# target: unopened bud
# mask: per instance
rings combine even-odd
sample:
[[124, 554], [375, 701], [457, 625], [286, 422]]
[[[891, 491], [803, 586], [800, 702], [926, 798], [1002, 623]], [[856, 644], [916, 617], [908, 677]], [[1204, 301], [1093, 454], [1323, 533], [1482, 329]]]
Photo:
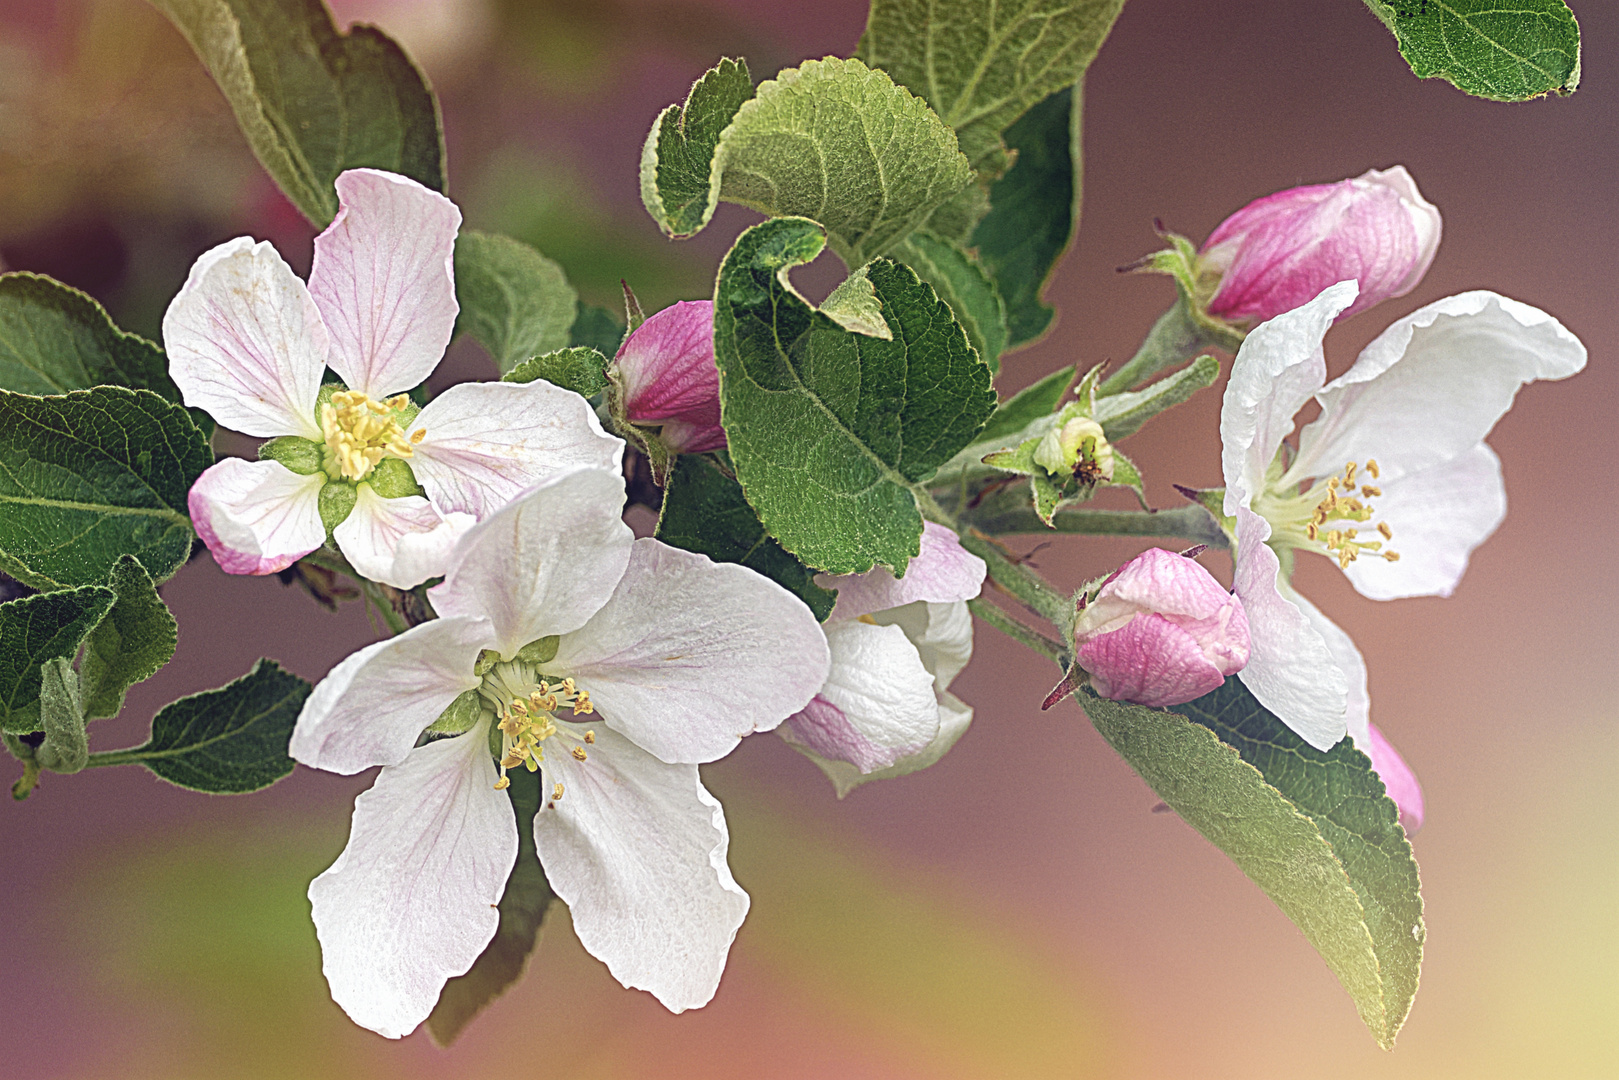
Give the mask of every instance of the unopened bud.
[[615, 359], [627, 420], [639, 426], [661, 426], [660, 441], [675, 453], [697, 453], [724, 448], [727, 442], [720, 421], [719, 386], [713, 346], [713, 306], [711, 301], [679, 302], [648, 317], [626, 340]]

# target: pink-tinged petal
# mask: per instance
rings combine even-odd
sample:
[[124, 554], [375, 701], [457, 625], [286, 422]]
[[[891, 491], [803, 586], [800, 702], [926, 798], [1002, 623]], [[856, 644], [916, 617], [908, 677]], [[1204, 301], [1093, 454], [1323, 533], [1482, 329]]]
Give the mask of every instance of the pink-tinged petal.
[[269, 242], [254, 243], [250, 237], [238, 237], [200, 255], [163, 317], [163, 337], [171, 374], [187, 405], [205, 410], [222, 426], [256, 437], [298, 435], [318, 441], [323, 438], [313, 412], [328, 357], [328, 332], [304, 283], [298, 279]]
[[890, 766], [864, 773], [844, 760], [825, 758], [795, 741], [793, 728], [785, 725], [777, 730], [787, 741], [817, 765], [833, 783], [838, 797], [842, 798], [855, 788], [873, 780], [901, 777], [931, 766], [941, 759], [965, 733], [973, 718], [973, 710], [951, 694], [942, 691], [938, 696], [939, 729], [936, 735], [928, 744], [916, 752], [902, 757]]
[[648, 991], [673, 1013], [704, 1006], [716, 992], [731, 943], [750, 906], [747, 895], [735, 882], [728, 867], [728, 833], [721, 805], [702, 786], [696, 765], [663, 763], [611, 730], [598, 730], [596, 744], [583, 764], [564, 754], [545, 765], [564, 785], [564, 797], [548, 804], [534, 819], [534, 837], [549, 883], [570, 909], [574, 930], [585, 949], [603, 962], [622, 985]]
[[1361, 295], [1337, 318], [1345, 318], [1383, 300], [1408, 293], [1424, 275], [1436, 252], [1442, 227], [1438, 211], [1421, 196], [1407, 170], [1398, 166], [1386, 171], [1373, 170], [1352, 180], [1285, 190], [1251, 203], [1223, 222], [1207, 240], [1202, 259], [1204, 267], [1222, 271], [1221, 283], [1208, 306], [1209, 313], [1235, 321], [1262, 321], [1299, 306], [1336, 281], [1358, 279]]
[[1350, 304], [1358, 292], [1354, 281], [1336, 283], [1307, 304], [1255, 327], [1248, 335], [1235, 358], [1223, 400], [1220, 422], [1222, 469], [1226, 490], [1223, 512], [1230, 517], [1263, 489], [1266, 472], [1284, 438], [1293, 431], [1295, 414], [1324, 383], [1326, 370], [1321, 341], [1336, 315]]
[[319, 494], [327, 478], [322, 474], [298, 475], [276, 461], [249, 461], [239, 458], [223, 458], [204, 472], [187, 494], [191, 522], [221, 568], [228, 573], [262, 575], [278, 572], [325, 543], [326, 531], [319, 514]]
[[330, 365], [350, 388], [379, 399], [416, 386], [437, 366], [451, 338], [458, 309], [454, 288], [453, 250], [462, 215], [452, 201], [407, 177], [373, 169], [350, 169], [335, 180], [340, 209], [331, 224], [316, 239], [309, 288], [331, 334]]
[[1321, 636], [1302, 611], [1279, 592], [1279, 559], [1264, 541], [1271, 535], [1268, 522], [1244, 507], [1236, 510], [1238, 545], [1235, 561], [1234, 586], [1249, 621], [1250, 659], [1239, 675], [1256, 699], [1316, 749], [1328, 750], [1346, 735], [1347, 680]]
[[1364, 747], [1370, 725], [1369, 677], [1364, 658], [1350, 636], [1303, 596], [1284, 583], [1280, 587], [1281, 595], [1299, 609], [1321, 637], [1334, 661], [1345, 676], [1347, 689], [1345, 718], [1346, 732], [1357, 745]]
[[908, 563], [904, 577], [896, 577], [887, 567], [877, 567], [865, 573], [839, 576], [819, 575], [816, 582], [824, 587], [839, 590], [832, 620], [845, 620], [918, 601], [940, 603], [972, 599], [979, 595], [986, 573], [985, 562], [962, 547], [954, 530], [932, 522], [924, 522], [920, 553]]
[[426, 498], [416, 496], [385, 498], [377, 494], [368, 483], [358, 484], [355, 506], [349, 516], [332, 531], [335, 541], [352, 566], [364, 577], [404, 590], [445, 572], [454, 545], [475, 521], [466, 514], [441, 515]]
[[1358, 744], [1371, 760], [1372, 766], [1382, 780], [1388, 795], [1399, 809], [1400, 821], [1408, 833], [1413, 833], [1422, 827], [1425, 815], [1424, 799], [1420, 785], [1412, 770], [1377, 727], [1369, 726], [1366, 742]]
[[1156, 613], [1139, 613], [1122, 627], [1091, 639], [1077, 649], [1078, 662], [1091, 676], [1091, 686], [1103, 697], [1154, 707], [1180, 704], [1198, 698], [1224, 684], [1225, 676], [1205, 654], [1196, 639], [1182, 627]]
[[550, 477], [520, 498], [470, 529], [452, 552], [445, 581], [429, 591], [434, 608], [442, 616], [486, 617], [493, 623], [494, 647], [507, 660], [530, 641], [579, 629], [607, 603], [622, 579], [635, 538], [620, 516], [625, 498], [623, 478], [616, 473], [589, 467]]
[[652, 315], [627, 338], [614, 361], [628, 420], [639, 425], [662, 425], [659, 439], [672, 451], [692, 453], [717, 449], [727, 445], [720, 421], [719, 384], [713, 344], [713, 306], [711, 301], [679, 302]]
[[395, 765], [406, 760], [422, 731], [435, 721], [458, 695], [481, 684], [472, 671], [480, 650], [492, 644], [491, 626], [484, 620], [447, 616], [421, 624], [397, 636], [364, 647], [338, 664], [314, 689], [301, 710], [287, 751], [294, 759], [310, 767], [343, 774], [352, 774], [377, 765]]
[[965, 600], [943, 603], [916, 602], [874, 613], [870, 618], [874, 624], [898, 626], [916, 650], [925, 670], [934, 676], [936, 688], [941, 691], [947, 688], [971, 659], [973, 642], [973, 621]]
[[1485, 443], [1457, 458], [1401, 478], [1379, 482], [1383, 494], [1369, 501], [1376, 515], [1362, 529], [1387, 522], [1393, 535], [1385, 546], [1401, 556], [1393, 564], [1376, 556], [1361, 556], [1344, 570], [1358, 592], [1372, 599], [1385, 600], [1428, 595], [1450, 596], [1468, 565], [1470, 553], [1496, 530], [1506, 514], [1506, 498], [1499, 459]]
[[663, 422], [657, 437], [668, 450], [677, 453], [702, 453], [726, 448], [728, 444], [726, 435], [716, 413], [712, 421], [701, 418], [695, 419], [675, 419]]
[[1364, 349], [1350, 370], [1317, 393], [1323, 414], [1300, 432], [1300, 455], [1289, 470], [1289, 477], [1330, 476], [1352, 461], [1377, 460], [1384, 481], [1419, 472], [1471, 451], [1510, 407], [1520, 387], [1537, 379], [1560, 380], [1583, 370], [1588, 354], [1578, 339], [1547, 313], [1491, 292], [1475, 291], [1441, 299], [1396, 322]]
[[918, 752], [937, 736], [939, 720], [933, 677], [923, 666], [916, 649], [898, 626], [873, 626], [856, 620], [827, 625], [825, 629], [832, 662], [826, 683], [807, 706], [786, 721], [792, 732], [789, 742], [808, 748], [824, 758], [846, 761], [864, 773], [891, 766], [901, 758]]
[[652, 539], [636, 540], [625, 572], [610, 600], [581, 628], [562, 637], [556, 656], [541, 669], [554, 677], [573, 676], [590, 694], [605, 723], [664, 761], [698, 763], [722, 758], [748, 733], [770, 730], [804, 706], [826, 681], [830, 662], [826, 638], [808, 607], [781, 586], [743, 566], [713, 561]]
[[585, 398], [541, 379], [525, 384], [480, 382], [458, 384], [431, 401], [416, 418], [407, 433], [426, 432], [411, 459], [412, 471], [436, 507], [445, 512], [465, 512], [482, 519], [516, 498], [518, 494], [550, 476], [584, 466], [619, 471], [624, 442], [606, 433]]
[[349, 842], [334, 864], [311, 883], [308, 893], [332, 997], [356, 1023], [392, 1039], [406, 1036], [431, 1013], [446, 980], [465, 973], [493, 938], [500, 920], [498, 905], [518, 852], [518, 827], [507, 795], [493, 789], [497, 776], [487, 748], [487, 726], [481, 725], [465, 735], [430, 743], [412, 752], [402, 763], [383, 768], [372, 788], [356, 800]]

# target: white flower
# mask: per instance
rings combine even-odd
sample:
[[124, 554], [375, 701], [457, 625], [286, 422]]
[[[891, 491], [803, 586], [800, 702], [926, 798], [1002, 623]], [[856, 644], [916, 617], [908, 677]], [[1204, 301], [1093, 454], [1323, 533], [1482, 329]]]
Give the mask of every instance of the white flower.
[[838, 590], [837, 604], [824, 629], [831, 656], [831, 671], [814, 699], [779, 729], [784, 739], [818, 764], [833, 782], [840, 797], [865, 781], [908, 774], [933, 764], [960, 739], [972, 720], [972, 710], [947, 689], [972, 656], [972, 621], [965, 601], [979, 595], [986, 572], [985, 562], [963, 549], [953, 531], [930, 522], [924, 524], [919, 555], [911, 560], [902, 579], [881, 567], [863, 574], [818, 577], [821, 586]]
[[[617, 468], [623, 443], [605, 433], [584, 399], [548, 383], [467, 383], [449, 389], [419, 411], [401, 392], [420, 384], [441, 360], [458, 312], [453, 280], [453, 247], [462, 216], [450, 200], [401, 175], [359, 168], [338, 176], [339, 214], [315, 242], [314, 262], [307, 289], [269, 243], [240, 236], [201, 255], [164, 316], [163, 332], [172, 376], [188, 405], [205, 409], [223, 426], [257, 437], [277, 437], [259, 462], [227, 457], [206, 471], [190, 492], [189, 507], [196, 530], [227, 573], [266, 574], [281, 570], [326, 541], [328, 529], [350, 563], [366, 577], [405, 589], [439, 573], [457, 536], [545, 475], [581, 464]], [[330, 365], [348, 388], [320, 402], [322, 373]]]
[[[390, 1037], [405, 1036], [430, 1013], [445, 981], [468, 970], [498, 928], [497, 905], [518, 851], [517, 826], [504, 787], [507, 768], [538, 768], [546, 800], [533, 822], [535, 843], [550, 884], [570, 908], [578, 938], [624, 985], [648, 990], [673, 1012], [703, 1005], [712, 997], [749, 901], [726, 867], [728, 836], [721, 807], [701, 785], [696, 764], [726, 755], [746, 733], [773, 728], [807, 701], [827, 676], [828, 656], [819, 625], [801, 601], [759, 574], [633, 535], [620, 519], [624, 481], [606, 470], [581, 469], [551, 478], [469, 530], [453, 550], [446, 580], [429, 594], [440, 617], [347, 657], [315, 688], [300, 716], [289, 750], [303, 764], [345, 774], [384, 765], [373, 788], [357, 800], [349, 843], [336, 862], [310, 885], [313, 914], [333, 997], [357, 1023]], [[470, 690], [483, 707], [466, 733], [417, 745], [426, 728]]]
[[[1310, 302], [1253, 329], [1237, 354], [1220, 414], [1225, 515], [1235, 518], [1237, 545], [1234, 585], [1250, 620], [1252, 656], [1240, 676], [1258, 700], [1314, 746], [1326, 750], [1348, 732], [1363, 749], [1369, 744], [1365, 665], [1351, 639], [1281, 578], [1277, 550], [1314, 551], [1335, 559], [1361, 594], [1379, 600], [1452, 593], [1472, 550], [1493, 532], [1506, 512], [1499, 460], [1483, 440], [1527, 381], [1565, 378], [1584, 368], [1584, 346], [1548, 313], [1487, 291], [1468, 292], [1437, 301], [1396, 322], [1364, 349], [1350, 371], [1325, 386], [1324, 333], [1358, 295], [1354, 281], [1330, 286]], [[1301, 430], [1296, 454], [1283, 445], [1298, 411], [1314, 396], [1321, 415]]]

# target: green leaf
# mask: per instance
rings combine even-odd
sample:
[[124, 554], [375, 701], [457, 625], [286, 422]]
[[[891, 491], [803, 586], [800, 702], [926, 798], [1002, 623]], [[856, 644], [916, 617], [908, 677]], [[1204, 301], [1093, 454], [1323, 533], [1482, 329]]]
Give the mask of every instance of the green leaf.
[[1019, 0], [990, 4], [977, 0], [873, 0], [867, 25], [855, 55], [925, 98], [960, 137], [961, 147], [976, 169], [1000, 149], [999, 135], [1037, 102], [1076, 83], [1083, 75], [1115, 21], [1125, 0]]
[[468, 333], [489, 351], [503, 376], [527, 359], [566, 347], [576, 318], [577, 295], [560, 266], [530, 246], [507, 236], [464, 230], [457, 237], [454, 258], [456, 296], [460, 307], [457, 330]]
[[978, 432], [996, 406], [988, 368], [969, 346], [964, 332], [932, 289], [904, 265], [879, 258], [865, 268], [893, 340], [852, 333], [796, 295], [785, 277], [790, 269], [818, 256], [826, 238], [814, 221], [783, 217], [753, 227], [742, 234], [722, 263], [715, 294], [716, 360], [720, 370], [722, 417], [736, 474], [767, 531], [808, 566], [838, 574], [866, 571], [879, 562], [900, 573], [919, 549], [922, 520], [914, 492]]
[[45, 736], [34, 757], [40, 767], [59, 773], [70, 774], [84, 769], [88, 756], [88, 739], [85, 727], [79, 677], [68, 657], [57, 657], [42, 664], [39, 701], [40, 723]]
[[27, 273], [0, 274], [0, 389], [35, 395], [52, 395], [109, 384], [153, 390], [169, 400], [180, 401], [179, 390], [168, 376], [166, 358], [159, 347], [141, 337], [120, 331], [95, 299], [48, 277]]
[[[936, 207], [965, 187], [972, 175], [952, 133], [926, 105], [884, 74], [857, 61], [830, 57], [806, 62], [758, 85], [755, 96], [743, 103], [719, 138], [713, 158], [708, 200], [698, 220], [707, 221], [714, 197], [737, 203], [771, 216], [803, 215], [824, 225], [834, 249], [849, 267], [859, 267], [921, 225]], [[641, 175], [658, 167], [656, 139], [650, 137]]]
[[1580, 33], [1574, 14], [1561, 0], [1366, 0], [1368, 6], [1395, 35], [1401, 54], [1419, 78], [1443, 78], [1470, 95], [1500, 101], [1521, 101], [1551, 93], [1566, 95], [1576, 91], [1580, 77]]
[[1110, 441], [1117, 441], [1132, 434], [1158, 413], [1184, 402], [1199, 390], [1211, 385], [1217, 380], [1220, 370], [1219, 362], [1209, 355], [1204, 355], [1186, 367], [1136, 392], [1128, 392], [1097, 398], [1094, 415]]
[[138, 559], [127, 555], [117, 560], [107, 582], [117, 595], [116, 603], [90, 636], [81, 665], [85, 718], [93, 719], [116, 716], [121, 709], [127, 688], [152, 676], [172, 658], [177, 642], [177, 624]]
[[437, 102], [422, 74], [400, 47], [375, 27], [360, 25], [341, 35], [321, 0], [153, 0], [154, 5], [175, 23], [219, 85], [255, 155], [289, 199], [318, 227], [328, 224], [337, 211], [334, 179], [347, 168], [370, 167], [401, 173], [435, 190], [444, 190], [443, 143]]
[[1040, 298], [1056, 264], [1072, 239], [1078, 220], [1081, 188], [1081, 150], [1082, 88], [1078, 86], [1051, 94], [1005, 131], [1006, 144], [1018, 154], [1014, 166], [990, 186], [990, 212], [979, 221], [971, 237], [982, 266], [994, 282], [1005, 304], [1009, 345], [1014, 347], [1037, 339], [1049, 327], [1055, 311]]
[[907, 264], [948, 303], [967, 335], [969, 341], [994, 373], [999, 370], [999, 358], [1007, 343], [1006, 310], [999, 293], [975, 258], [957, 244], [925, 229], [918, 229], [893, 248], [892, 255]]
[[772, 540], [745, 499], [740, 485], [710, 460], [698, 455], [681, 455], [668, 475], [655, 537], [668, 544], [705, 555], [719, 562], [739, 563], [771, 579], [803, 599], [818, 619], [824, 621], [834, 606], [837, 591], [824, 589], [814, 582], [814, 572]]
[[744, 102], [752, 97], [755, 89], [745, 60], [725, 58], [694, 84], [683, 106], [670, 105], [658, 116], [644, 144], [640, 169], [641, 192], [644, 205], [663, 231], [673, 237], [691, 236], [709, 222], [720, 196], [720, 172], [712, 167], [720, 137]]
[[608, 383], [605, 372], [609, 362], [608, 358], [592, 347], [569, 347], [532, 358], [522, 363], [503, 376], [502, 381], [521, 383], [542, 379], [589, 398], [604, 390]]
[[194, 536], [186, 513], [189, 488], [214, 459], [207, 440], [182, 408], [147, 390], [103, 387], [52, 397], [32, 397], [0, 391], [0, 570], [38, 590], [103, 582], [121, 555], [134, 554], [157, 582], [166, 580], [185, 562]]
[[1418, 869], [1394, 802], [1388, 796], [1369, 759], [1346, 738], [1329, 751], [1314, 750], [1261, 705], [1239, 679], [1229, 679], [1219, 690], [1177, 708], [1233, 748], [1303, 814], [1312, 820], [1344, 868], [1360, 902], [1373, 945], [1381, 981], [1380, 994], [1356, 1001], [1366, 1023], [1385, 1047], [1391, 1046], [1411, 1007], [1417, 988], [1425, 935]]
[[1052, 416], [1056, 413], [1074, 377], [1076, 366], [1071, 365], [1048, 375], [999, 405], [989, 422], [975, 439], [975, 444], [984, 444], [999, 440], [1009, 440], [1016, 435], [1022, 441], [1022, 432], [1033, 421]]
[[1163, 801], [1226, 854], [1297, 925], [1348, 991], [1363, 1019], [1384, 1046], [1392, 1041], [1392, 1031], [1385, 1033], [1382, 980], [1374, 942], [1360, 898], [1344, 866], [1315, 823], [1209, 729], [1175, 713], [1098, 698], [1087, 690], [1078, 699], [1096, 728]]
[[499, 905], [500, 920], [494, 937], [466, 974], [448, 979], [426, 1024], [436, 1045], [448, 1046], [474, 1017], [520, 979], [539, 938], [539, 933], [554, 896], [538, 859], [533, 836], [533, 822], [541, 804], [541, 775], [520, 769], [508, 774], [512, 784], [507, 788], [518, 824], [519, 852]]
[[591, 347], [608, 357], [615, 357], [625, 337], [625, 328], [615, 315], [605, 308], [595, 305], [580, 304], [577, 316], [570, 331], [568, 345], [572, 347]]
[[274, 661], [261, 658], [247, 674], [221, 688], [200, 693], [170, 703], [154, 716], [150, 740], [138, 748], [91, 755], [90, 765], [142, 764], [160, 777], [180, 787], [211, 793], [243, 793], [263, 789], [291, 772], [295, 764], [286, 751], [300, 710], [312, 687], [307, 681], [280, 668]]
[[111, 609], [117, 597], [112, 589], [98, 585], [28, 596], [0, 604], [0, 729], [18, 734], [41, 730], [39, 703], [42, 665], [59, 658], [73, 659], [83, 641]]

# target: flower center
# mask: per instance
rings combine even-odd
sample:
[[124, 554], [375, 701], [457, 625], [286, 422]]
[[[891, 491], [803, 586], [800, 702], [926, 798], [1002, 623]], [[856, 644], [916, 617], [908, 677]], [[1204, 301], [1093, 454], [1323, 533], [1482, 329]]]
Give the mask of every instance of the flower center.
[[[577, 718], [595, 711], [587, 690], [578, 689], [570, 677], [554, 683], [538, 675], [533, 664], [518, 660], [496, 663], [484, 676], [478, 692], [494, 713], [501, 742], [499, 763], [500, 776], [494, 786], [501, 791], [510, 785], [506, 770], [522, 766], [532, 772], [540, 772], [551, 785], [549, 799], [554, 802], [564, 797], [564, 785], [552, 776], [544, 776], [547, 745], [553, 752], [564, 751], [581, 763], [588, 759], [587, 746], [595, 744], [595, 730], [576, 730]], [[556, 715], [559, 709], [569, 709], [572, 718], [566, 721]]]
[[1348, 462], [1341, 474], [1314, 480], [1308, 488], [1288, 494], [1275, 490], [1283, 470], [1281, 454], [1272, 466], [1264, 493], [1255, 502], [1254, 509], [1272, 524], [1271, 544], [1316, 551], [1336, 560], [1343, 569], [1364, 554], [1396, 562], [1400, 554], [1384, 547], [1392, 538], [1392, 527], [1385, 521], [1363, 531], [1376, 538], [1361, 539], [1361, 526], [1376, 516], [1371, 501], [1383, 493], [1373, 482], [1381, 476], [1375, 459], [1368, 459], [1363, 468], [1356, 462]]
[[321, 421], [327, 453], [327, 472], [337, 469], [333, 479], [361, 480], [386, 457], [409, 458], [425, 435], [425, 429], [418, 429], [407, 439], [394, 414], [410, 405], [409, 397], [402, 394], [379, 402], [358, 391], [342, 390], [332, 394], [329, 404], [322, 406]]

